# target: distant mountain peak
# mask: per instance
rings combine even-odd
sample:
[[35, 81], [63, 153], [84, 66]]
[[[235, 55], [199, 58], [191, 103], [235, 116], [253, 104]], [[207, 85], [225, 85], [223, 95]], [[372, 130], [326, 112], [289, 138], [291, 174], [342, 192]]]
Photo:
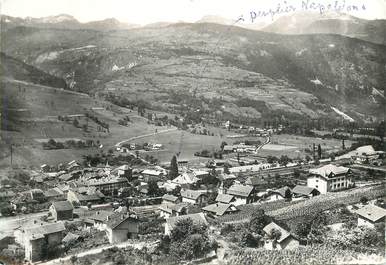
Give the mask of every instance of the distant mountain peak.
[[361, 39], [380, 44], [385, 44], [385, 39], [379, 36], [384, 36], [386, 27], [386, 20], [366, 20], [347, 14], [334, 12], [332, 11], [321, 14], [316, 12], [304, 11], [300, 11], [292, 14], [280, 17], [270, 24], [262, 29], [263, 31], [284, 34], [337, 34]]
[[84, 29], [103, 30], [126, 29], [134, 28], [140, 26], [135, 24], [130, 24], [122, 22], [115, 18], [108, 18], [101, 20], [82, 23], [72, 16], [67, 14], [59, 14], [57, 15], [37, 18], [31, 17], [22, 18], [7, 16], [1, 16], [1, 22], [5, 24], [9, 28], [20, 26], [35, 27], [42, 28], [49, 27], [47, 28], [76, 29]]
[[108, 22], [114, 24], [119, 24], [121, 23], [118, 19], [114, 18], [107, 18], [99, 21], [102, 22]]
[[101, 30], [120, 29], [127, 29], [139, 27], [139, 25], [122, 22], [115, 18], [106, 18], [106, 19], [95, 21], [88, 22], [84, 24], [86, 27], [87, 28], [91, 28]]
[[212, 23], [226, 25], [232, 25], [235, 21], [231, 19], [222, 17], [217, 15], [205, 15], [199, 20], [194, 23]]
[[77, 22], [77, 21], [73, 16], [66, 14], [59, 14], [59, 15], [43, 17], [39, 18], [28, 17], [27, 16], [25, 20], [28, 22], [37, 23], [47, 23], [51, 24], [67, 22], [71, 21], [72, 22]]

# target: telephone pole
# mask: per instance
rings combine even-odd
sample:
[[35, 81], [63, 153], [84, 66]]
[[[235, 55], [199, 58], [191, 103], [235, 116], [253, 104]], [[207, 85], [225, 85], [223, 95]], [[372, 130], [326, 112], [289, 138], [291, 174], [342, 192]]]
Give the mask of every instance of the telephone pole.
[[10, 155], [11, 169], [13, 166], [13, 147], [11, 143], [10, 148]]

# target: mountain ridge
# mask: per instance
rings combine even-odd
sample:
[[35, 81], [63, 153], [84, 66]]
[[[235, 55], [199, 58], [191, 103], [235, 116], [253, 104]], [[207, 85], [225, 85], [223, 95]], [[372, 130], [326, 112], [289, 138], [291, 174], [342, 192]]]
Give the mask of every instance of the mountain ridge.
[[20, 26], [43, 28], [71, 29], [76, 29], [74, 30], [83, 29], [100, 30], [104, 31], [124, 29], [132, 29], [141, 26], [137, 24], [131, 24], [120, 21], [114, 18], [107, 18], [100, 20], [85, 22], [84, 23], [80, 22], [74, 17], [70, 15], [66, 14], [58, 14], [60, 15], [37, 18], [30, 17], [22, 18], [5, 15], [1, 15], [1, 23], [3, 30], [5, 30]]
[[[362, 19], [351, 15], [329, 12], [322, 15], [318, 13], [307, 11], [300, 11], [289, 15], [281, 16], [271, 23], [254, 21], [256, 22], [250, 24], [230, 19], [215, 15], [207, 15], [192, 23], [214, 23], [229, 26], [231, 25], [247, 29], [282, 34], [337, 34], [361, 39], [379, 44], [386, 45], [386, 20], [383, 19], [371, 20]], [[72, 16], [67, 14], [58, 14], [60, 15], [37, 18], [27, 17], [26, 19], [4, 15], [1, 16], [2, 31], [19, 26], [35, 27], [42, 28], [75, 29], [85, 29], [102, 31], [121, 30], [129, 30], [135, 28], [155, 28], [164, 27], [181, 23], [190, 23], [181, 21], [175, 22], [156, 22], [144, 25], [122, 22], [114, 18], [107, 18], [102, 20], [92, 21], [82, 23]]]
[[321, 16], [319, 15], [311, 15], [308, 13], [295, 13], [290, 15], [281, 17], [269, 25], [261, 29], [263, 31], [282, 34], [339, 34], [339, 35], [351, 37], [379, 44], [386, 45], [386, 19], [367, 20], [349, 15], [338, 16], [335, 14]]
[[[55, 29], [13, 30], [7, 31], [3, 40], [6, 53], [53, 75], [63, 78], [70, 76], [70, 81], [67, 85], [76, 84], [70, 89], [91, 93], [106, 97], [110, 94], [130, 100], [142, 99], [151, 102], [157, 108], [186, 104], [184, 99], [173, 101], [170, 96], [177, 92], [188, 97], [190, 92], [206, 99], [201, 108], [209, 111], [232, 115], [269, 115], [269, 111], [285, 111], [313, 117], [323, 116], [331, 112], [331, 105], [357, 119], [379, 118], [384, 117], [381, 110], [385, 103], [384, 99], [380, 95], [384, 94], [385, 77], [382, 73], [386, 60], [386, 46], [334, 34], [284, 35], [208, 23], [181, 23], [158, 28], [138, 28], [125, 31], [108, 32], [59, 30]], [[222, 98], [225, 104], [216, 106], [212, 101]], [[245, 97], [255, 100], [253, 104], [244, 101]], [[373, 93], [374, 89], [380, 93]]]

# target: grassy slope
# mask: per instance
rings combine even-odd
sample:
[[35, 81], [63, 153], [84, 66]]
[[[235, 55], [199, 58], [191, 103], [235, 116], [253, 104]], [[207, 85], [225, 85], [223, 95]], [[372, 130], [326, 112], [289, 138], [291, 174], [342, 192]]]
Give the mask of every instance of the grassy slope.
[[34, 67], [24, 63], [9, 56], [0, 51], [0, 71], [2, 76], [6, 76], [13, 79], [19, 80], [23, 80], [44, 85], [47, 85], [53, 87], [62, 88], [66, 88], [66, 84], [64, 80], [60, 78], [50, 75]]
[[[50, 150], [43, 150], [41, 144], [34, 139], [72, 137], [83, 139], [91, 139], [95, 141], [99, 140], [104, 146], [102, 150], [106, 152], [110, 148], [117, 142], [138, 135], [154, 132], [157, 127], [147, 124], [146, 120], [127, 110], [119, 108], [103, 101], [95, 99], [85, 95], [24, 82], [9, 81], [2, 83], [0, 93], [2, 97], [3, 107], [7, 106], [8, 120], [4, 115], [2, 120], [0, 166], [8, 166], [10, 162], [10, 143], [14, 144], [14, 164], [21, 166], [37, 166], [44, 163], [55, 164], [81, 158], [84, 154], [100, 152], [98, 148], [80, 149]], [[72, 122], [67, 123], [57, 120], [57, 114], [62, 116], [83, 113], [86, 111], [91, 112], [103, 121], [110, 125], [110, 133], [96, 131], [96, 124], [89, 119], [88, 124], [89, 132], [85, 133], [82, 129], [73, 127]], [[118, 125], [117, 120], [127, 115], [131, 117], [132, 123], [127, 127]], [[110, 110], [92, 111], [91, 108], [107, 106]], [[81, 125], [86, 123], [85, 118], [78, 118]], [[15, 111], [18, 109], [27, 109], [28, 112]], [[157, 126], [158, 130], [165, 129]]]

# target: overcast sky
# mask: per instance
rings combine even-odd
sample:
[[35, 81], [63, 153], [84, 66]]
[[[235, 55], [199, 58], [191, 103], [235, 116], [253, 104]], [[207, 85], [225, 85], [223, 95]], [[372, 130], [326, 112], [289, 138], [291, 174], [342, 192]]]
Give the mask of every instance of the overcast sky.
[[[242, 15], [249, 21], [251, 11], [257, 12], [271, 9], [276, 10], [278, 3], [283, 7], [291, 5], [298, 10], [302, 9], [302, 0], [189, 0], [0, 0], [1, 4], [1, 13], [12, 16], [23, 17], [41, 17], [60, 14], [68, 14], [73, 16], [80, 21], [84, 22], [114, 17], [121, 21], [126, 22], [140, 24], [145, 24], [162, 21], [166, 21], [173, 22], [177, 21], [194, 22], [206, 15], [216, 15], [232, 19], [236, 19]], [[344, 12], [356, 16], [367, 19], [386, 19], [386, 0], [308, 0], [313, 2], [325, 5], [331, 4], [333, 6], [336, 1], [341, 5], [345, 2], [346, 6], [351, 4], [361, 7], [359, 10]], [[255, 22], [262, 20], [266, 21], [272, 19], [268, 16], [264, 18], [256, 18]], [[276, 18], [281, 15], [275, 15]], [[365, 6], [363, 10], [363, 3]]]

